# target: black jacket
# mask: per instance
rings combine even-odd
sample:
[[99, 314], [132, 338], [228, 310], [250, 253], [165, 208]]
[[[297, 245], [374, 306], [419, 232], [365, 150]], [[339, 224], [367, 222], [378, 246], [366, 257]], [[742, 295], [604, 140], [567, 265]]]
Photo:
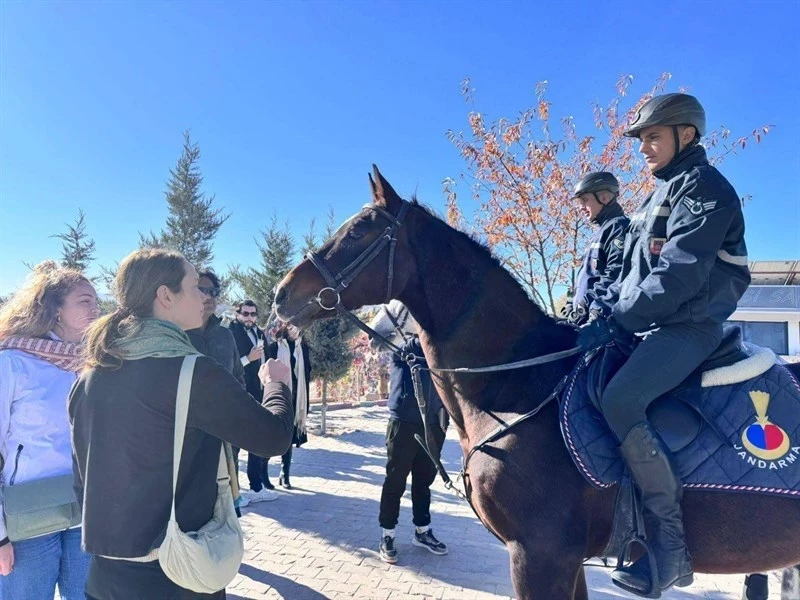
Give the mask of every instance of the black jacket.
[[[303, 341], [302, 347], [306, 386], [306, 394], [307, 400], [306, 413], [310, 413], [310, 387], [312, 368], [308, 344]], [[292, 377], [292, 395], [293, 413], [296, 414], [297, 408], [297, 378], [295, 372], [295, 365], [296, 361], [294, 356], [295, 348], [295, 342], [291, 340], [287, 340], [289, 346]], [[298, 447], [307, 442], [307, 437], [306, 433], [300, 434], [295, 427], [293, 443]], [[278, 342], [272, 342], [267, 348], [266, 357], [276, 359], [278, 354]]]
[[[87, 553], [122, 558], [145, 556], [163, 541], [171, 509], [174, 425], [177, 385], [183, 358], [149, 358], [124, 362], [119, 369], [94, 368], [82, 373], [71, 391], [68, 408], [73, 438], [76, 494], [83, 504], [83, 543]], [[293, 423], [289, 388], [282, 384], [272, 382], [265, 390], [263, 406], [252, 398], [231, 375], [212, 359], [200, 356], [195, 365], [185, 439], [177, 485], [176, 502], [177, 521], [183, 531], [196, 531], [212, 517], [217, 494], [216, 476], [222, 440], [262, 456], [281, 455], [290, 445]]]
[[608, 289], [616, 280], [622, 268], [625, 235], [630, 222], [619, 203], [614, 202], [603, 209], [596, 219], [598, 228], [592, 237], [584, 254], [582, 266], [577, 276], [576, 289], [572, 302], [570, 321], [579, 325], [587, 321], [590, 310], [599, 308], [597, 300], [605, 295]]
[[201, 353], [215, 360], [237, 379], [241, 385], [245, 388], [244, 371], [236, 343], [230, 330], [221, 325], [221, 320], [216, 315], [212, 315], [205, 327], [187, 331], [188, 335], [193, 346]]
[[[229, 329], [233, 335], [240, 358], [247, 356], [252, 349], [254, 345], [249, 336], [244, 325], [237, 320], [233, 320], [229, 325]], [[255, 361], [244, 366], [244, 376], [245, 386], [248, 392], [256, 398], [260, 398], [261, 392], [261, 384], [258, 376], [258, 372], [261, 366], [259, 361]], [[265, 339], [264, 331], [256, 326], [254, 329], [257, 339]]]
[[677, 161], [666, 170], [655, 174], [665, 182], [650, 195], [630, 218], [631, 223], [626, 237], [622, 271], [618, 279], [603, 299], [604, 309], [625, 329], [632, 332], [642, 332], [658, 326], [680, 323], [723, 323], [731, 315], [750, 282], [746, 244], [744, 238], [745, 228], [741, 202], [732, 186], [708, 161], [703, 146], [696, 146], [684, 151]]
[[[422, 420], [415, 395], [411, 373], [410, 369], [406, 362], [400, 359], [397, 353], [392, 353], [392, 363], [390, 371], [390, 385], [388, 403], [391, 418], [406, 422], [422, 425]], [[432, 424], [438, 423], [438, 414], [443, 405], [432, 383], [429, 371], [421, 370], [422, 387], [427, 403], [427, 423]], [[417, 335], [401, 347], [404, 353], [412, 353], [419, 357], [419, 363], [424, 367], [428, 367]]]

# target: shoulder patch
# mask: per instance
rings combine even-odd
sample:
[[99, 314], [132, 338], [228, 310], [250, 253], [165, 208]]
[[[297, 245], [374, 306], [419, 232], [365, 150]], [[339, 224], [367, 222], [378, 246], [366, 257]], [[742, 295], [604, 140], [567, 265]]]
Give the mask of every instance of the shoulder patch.
[[682, 201], [692, 215], [698, 216], [715, 208], [717, 204], [717, 200], [705, 202], [694, 200], [688, 197], [684, 197]]

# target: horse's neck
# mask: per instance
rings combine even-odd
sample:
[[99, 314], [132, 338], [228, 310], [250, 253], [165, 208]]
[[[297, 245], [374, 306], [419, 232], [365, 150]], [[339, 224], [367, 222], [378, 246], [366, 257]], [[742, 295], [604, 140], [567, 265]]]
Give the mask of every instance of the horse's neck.
[[[552, 338], [556, 327], [528, 297], [507, 271], [498, 266], [475, 244], [438, 223], [432, 223], [420, 230], [414, 241], [418, 279], [403, 292], [402, 300], [422, 328], [420, 339], [430, 366], [443, 368], [489, 366], [544, 354], [565, 348]], [[531, 378], [531, 369], [488, 375], [462, 374], [433, 375], [438, 390], [456, 425], [463, 431], [488, 411], [495, 413], [519, 411], [521, 406], [543, 400], [550, 392], [561, 375], [542, 367], [541, 377]]]

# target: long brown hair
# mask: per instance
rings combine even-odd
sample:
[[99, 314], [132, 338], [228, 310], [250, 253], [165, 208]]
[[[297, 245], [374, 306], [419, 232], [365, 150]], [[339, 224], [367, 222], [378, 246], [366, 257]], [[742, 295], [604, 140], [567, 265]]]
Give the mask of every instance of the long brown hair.
[[122, 361], [112, 348], [114, 341], [129, 334], [136, 325], [137, 319], [153, 317], [153, 304], [158, 288], [165, 284], [174, 293], [181, 292], [181, 283], [186, 273], [185, 260], [181, 253], [162, 249], [142, 249], [129, 254], [121, 263], [115, 279], [113, 292], [119, 307], [110, 314], [100, 318], [89, 327], [86, 337], [86, 350], [88, 367], [119, 367]]
[[42, 262], [34, 267], [22, 286], [0, 309], [0, 341], [13, 336], [19, 336], [41, 338], [54, 328], [57, 322], [57, 311], [63, 304], [66, 297], [80, 283], [91, 283], [83, 274], [76, 270], [58, 266], [56, 262], [51, 260]]

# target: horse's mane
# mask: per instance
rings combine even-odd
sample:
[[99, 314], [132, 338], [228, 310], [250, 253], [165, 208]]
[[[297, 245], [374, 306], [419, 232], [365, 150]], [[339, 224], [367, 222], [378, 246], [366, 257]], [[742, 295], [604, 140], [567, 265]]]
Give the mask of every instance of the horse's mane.
[[435, 220], [440, 226], [445, 228], [451, 232], [461, 241], [465, 243], [475, 250], [477, 254], [491, 265], [505, 271], [512, 281], [517, 290], [526, 297], [542, 312], [544, 316], [549, 316], [543, 308], [525, 289], [516, 277], [511, 274], [499, 258], [494, 255], [490, 248], [474, 236], [455, 228], [449, 224], [431, 208], [419, 202], [416, 196], [412, 195], [410, 202], [412, 206], [416, 207]]

